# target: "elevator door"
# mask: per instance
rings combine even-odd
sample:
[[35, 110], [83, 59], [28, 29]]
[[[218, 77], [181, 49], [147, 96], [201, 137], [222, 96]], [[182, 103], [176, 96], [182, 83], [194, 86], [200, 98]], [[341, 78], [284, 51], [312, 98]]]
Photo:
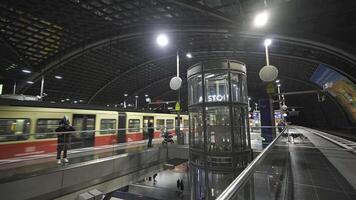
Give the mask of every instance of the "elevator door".
[[[79, 133], [73, 134], [72, 139], [72, 148], [77, 148], [90, 147], [94, 146], [95, 138], [95, 132], [94, 132], [90, 130], [95, 130], [95, 115], [75, 114], [73, 116], [73, 126], [76, 131], [84, 131]], [[91, 132], [86, 132], [86, 131], [90, 131]]]
[[[154, 124], [154, 117], [150, 116], [143, 116], [143, 139], [148, 139], [148, 132], [149, 128], [153, 128], [154, 127], [153, 122]], [[150, 127], [149, 125], [149, 121], [152, 125]]]

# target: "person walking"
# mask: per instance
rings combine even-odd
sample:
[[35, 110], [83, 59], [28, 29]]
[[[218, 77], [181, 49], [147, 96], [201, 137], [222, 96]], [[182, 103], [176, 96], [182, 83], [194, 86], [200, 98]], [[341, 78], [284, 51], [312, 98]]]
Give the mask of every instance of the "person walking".
[[180, 181], [181, 180], [177, 179], [177, 191], [181, 190], [180, 189]]
[[180, 188], [183, 194], [184, 190], [184, 187], [183, 178], [180, 182]]
[[[61, 153], [63, 150], [63, 161], [66, 163], [70, 162], [69, 161], [67, 158], [67, 152], [71, 135], [70, 131], [75, 131], [75, 130], [70, 124], [69, 120], [67, 116], [63, 116], [65, 117], [60, 121], [59, 126], [55, 131], [56, 132], [58, 132], [57, 137], [57, 164], [61, 164], [62, 163], [61, 158]], [[65, 133], [68, 132], [70, 133]]]
[[148, 124], [148, 131], [147, 129], [148, 133], [148, 145], [146, 146], [151, 147], [152, 147], [152, 142], [154, 134], [154, 129], [153, 124], [154, 123], [150, 122]]

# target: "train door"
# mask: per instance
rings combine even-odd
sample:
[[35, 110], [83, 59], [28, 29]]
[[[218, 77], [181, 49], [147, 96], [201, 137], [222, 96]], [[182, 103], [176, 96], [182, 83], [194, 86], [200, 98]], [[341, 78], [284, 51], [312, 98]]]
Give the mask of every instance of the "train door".
[[119, 131], [118, 132], [118, 142], [121, 143], [125, 143], [126, 141], [126, 122], [127, 116], [126, 118], [126, 113], [119, 113], [118, 126]]
[[[72, 148], [76, 148], [89, 147], [94, 146], [95, 138], [95, 132], [89, 130], [95, 130], [95, 120], [96, 116], [95, 115], [75, 114], [73, 116], [73, 127], [74, 127], [76, 131], [84, 131], [84, 132], [74, 134], [72, 138]], [[85, 131], [91, 131], [90, 132], [85, 132]]]
[[[149, 128], [153, 128], [154, 127], [153, 123], [154, 125], [154, 117], [152, 116], [143, 116], [143, 139], [148, 139], [148, 132]], [[152, 125], [150, 127], [149, 125], [149, 121]]]

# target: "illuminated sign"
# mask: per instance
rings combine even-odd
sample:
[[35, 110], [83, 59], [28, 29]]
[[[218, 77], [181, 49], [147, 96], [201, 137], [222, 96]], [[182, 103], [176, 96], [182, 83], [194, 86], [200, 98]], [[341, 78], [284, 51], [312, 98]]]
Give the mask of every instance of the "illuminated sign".
[[226, 101], [226, 97], [222, 95], [208, 95], [208, 102], [217, 102]]

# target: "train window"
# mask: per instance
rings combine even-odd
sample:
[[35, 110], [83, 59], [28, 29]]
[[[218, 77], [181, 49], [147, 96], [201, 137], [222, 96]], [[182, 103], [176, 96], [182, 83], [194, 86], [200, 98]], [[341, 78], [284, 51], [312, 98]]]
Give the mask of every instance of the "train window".
[[[115, 129], [116, 125], [116, 119], [101, 119], [100, 129], [103, 130], [111, 129]], [[115, 134], [115, 131], [101, 131], [100, 134]]]
[[189, 126], [189, 122], [186, 118], [185, 120], [184, 118], [183, 123], [184, 128], [188, 128]]
[[58, 136], [52, 132], [55, 132], [55, 129], [59, 127], [59, 122], [60, 124], [61, 119], [39, 119], [37, 120], [36, 129], [36, 139], [39, 139], [54, 138]]
[[166, 123], [167, 130], [172, 130], [174, 127], [174, 120], [172, 119], [168, 119], [167, 118]]
[[28, 119], [0, 119], [0, 142], [12, 141], [21, 140], [27, 140], [29, 136], [30, 130], [30, 120]]
[[128, 132], [140, 132], [140, 120], [138, 119], [129, 119], [129, 121], [128, 128], [129, 128]]
[[164, 119], [157, 119], [156, 122], [156, 130], [161, 130], [164, 126]]

